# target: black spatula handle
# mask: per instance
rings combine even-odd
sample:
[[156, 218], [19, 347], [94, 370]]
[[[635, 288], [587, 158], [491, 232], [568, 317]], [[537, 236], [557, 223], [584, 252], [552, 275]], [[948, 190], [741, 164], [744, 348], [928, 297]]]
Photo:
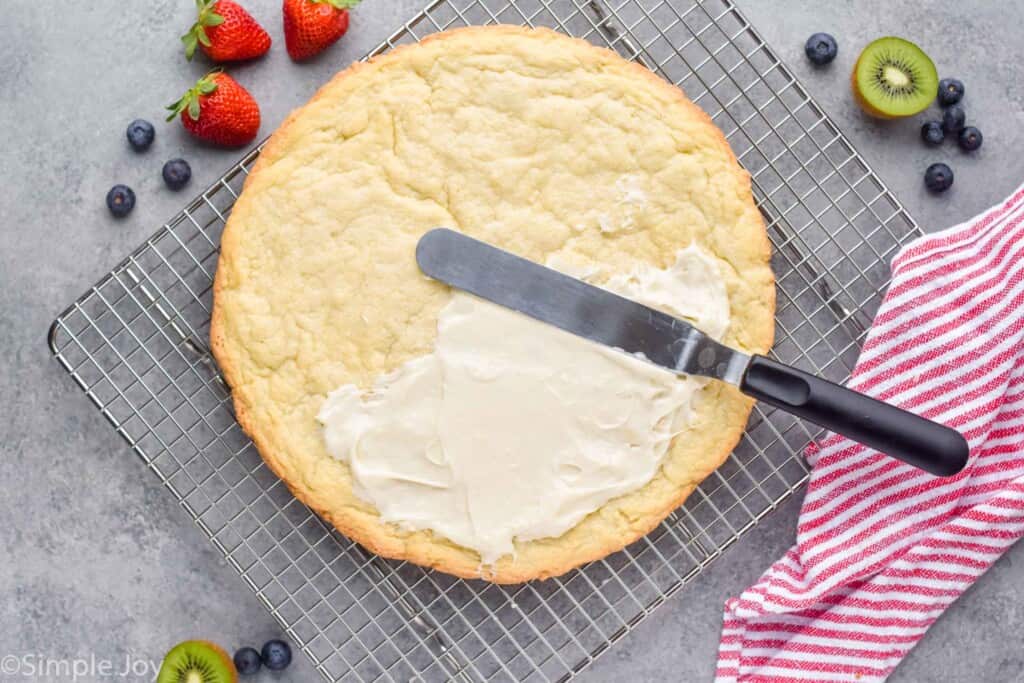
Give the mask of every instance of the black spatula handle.
[[958, 473], [966, 465], [969, 452], [968, 444], [961, 434], [952, 429], [849, 389], [762, 356], [754, 355], [739, 388], [748, 395], [936, 475], [947, 476]]

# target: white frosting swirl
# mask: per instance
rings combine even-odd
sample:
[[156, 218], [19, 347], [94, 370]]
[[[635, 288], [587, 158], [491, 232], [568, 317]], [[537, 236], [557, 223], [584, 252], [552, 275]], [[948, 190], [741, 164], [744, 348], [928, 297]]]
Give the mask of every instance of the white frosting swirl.
[[[691, 401], [704, 380], [683, 377], [466, 294], [457, 291], [439, 315], [435, 352], [410, 361], [378, 379], [369, 393], [347, 384], [330, 393], [319, 412], [329, 454], [351, 466], [357, 495], [375, 506], [383, 519], [409, 529], [429, 529], [458, 544], [477, 551], [486, 565], [515, 550], [512, 542], [559, 536], [611, 499], [642, 487], [655, 475], [674, 435], [689, 421]], [[664, 270], [642, 265], [628, 275], [611, 278], [606, 287], [628, 297], [688, 319], [713, 337], [722, 338], [729, 324], [728, 297], [715, 261], [697, 246], [680, 251], [674, 265]], [[569, 272], [581, 268], [560, 260], [550, 265]]]

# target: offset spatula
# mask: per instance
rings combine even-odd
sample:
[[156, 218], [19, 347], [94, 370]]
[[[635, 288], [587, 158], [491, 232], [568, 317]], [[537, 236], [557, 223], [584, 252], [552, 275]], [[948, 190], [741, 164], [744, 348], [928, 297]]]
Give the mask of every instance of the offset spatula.
[[687, 322], [448, 229], [435, 229], [425, 234], [418, 243], [416, 257], [421, 270], [430, 277], [579, 336], [641, 357], [674, 372], [704, 376], [736, 385], [744, 393], [936, 475], [947, 476], [961, 471], [968, 459], [968, 444], [957, 431], [760, 355], [751, 356], [718, 343]]

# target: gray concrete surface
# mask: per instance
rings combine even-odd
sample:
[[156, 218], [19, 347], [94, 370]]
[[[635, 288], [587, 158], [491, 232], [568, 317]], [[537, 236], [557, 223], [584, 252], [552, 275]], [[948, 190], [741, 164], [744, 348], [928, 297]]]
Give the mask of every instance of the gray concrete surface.
[[[198, 147], [175, 126], [158, 125], [158, 139], [149, 153], [133, 154], [123, 140], [124, 125], [135, 116], [161, 122], [163, 110], [207, 65], [182, 60], [177, 37], [190, 23], [190, 1], [44, 3], [5, 0], [0, 20], [5, 40], [0, 41], [0, 150], [4, 183], [0, 193], [0, 449], [0, 652], [33, 661], [96, 657], [119, 670], [128, 658], [158, 660], [169, 645], [188, 637], [208, 637], [232, 648], [278, 634], [275, 622], [48, 355], [44, 335], [55, 314], [179, 208], [191, 193], [169, 193], [158, 176], [162, 161], [179, 155], [191, 160], [195, 174], [191, 190], [207, 185], [239, 154]], [[1022, 3], [854, 2], [838, 3], [740, 0], [743, 8], [926, 230], [960, 221], [1002, 198], [1024, 178], [1024, 70], [1019, 28], [1024, 19]], [[709, 570], [592, 666], [582, 680], [710, 680], [724, 599], [748, 585], [792, 541], [797, 509], [796, 500], [774, 514]], [[943, 72], [966, 82], [968, 115], [987, 136], [981, 153], [967, 158], [951, 147], [929, 152], [917, 142], [916, 122], [881, 124], [864, 119], [850, 101], [845, 79], [859, 46], [878, 34], [901, 33], [921, 42]], [[899, 681], [1003, 681], [1024, 679], [1024, 587], [1024, 546], [1015, 547], [939, 621], [891, 679]], [[283, 51], [278, 0], [247, 0], [276, 40], [269, 58], [232, 70], [262, 103], [265, 134], [333, 72], [375, 45], [423, 0], [369, 0], [356, 12], [351, 33], [324, 57], [303, 67], [292, 64]], [[839, 60], [827, 70], [811, 70], [801, 56], [805, 36], [818, 29], [833, 32], [841, 43]], [[958, 175], [953, 191], [937, 199], [921, 188], [922, 169], [937, 159], [950, 159]], [[131, 218], [117, 223], [108, 216], [102, 198], [114, 182], [130, 183], [139, 196]], [[313, 668], [302, 657], [280, 681], [315, 681]], [[0, 673], [2, 681], [31, 680], [23, 674]], [[71, 680], [37, 675], [34, 680]]]

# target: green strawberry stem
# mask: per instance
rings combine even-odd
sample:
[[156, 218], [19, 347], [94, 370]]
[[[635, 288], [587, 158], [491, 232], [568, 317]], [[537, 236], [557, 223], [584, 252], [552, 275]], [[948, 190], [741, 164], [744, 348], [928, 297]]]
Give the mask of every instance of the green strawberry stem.
[[219, 25], [225, 21], [224, 17], [213, 10], [218, 0], [196, 0], [197, 12], [197, 21], [181, 39], [185, 46], [186, 59], [191, 60], [199, 44], [209, 47], [211, 43], [205, 28]]
[[218, 87], [214, 76], [221, 74], [223, 70], [218, 68], [211, 71], [197, 81], [195, 85], [187, 91], [174, 103], [166, 107], [171, 113], [166, 120], [171, 121], [186, 112], [193, 121], [199, 121], [201, 108], [199, 99], [203, 95], [211, 95]]
[[322, 3], [330, 5], [339, 10], [344, 10], [353, 8], [361, 2], [361, 0], [309, 0], [314, 4]]

